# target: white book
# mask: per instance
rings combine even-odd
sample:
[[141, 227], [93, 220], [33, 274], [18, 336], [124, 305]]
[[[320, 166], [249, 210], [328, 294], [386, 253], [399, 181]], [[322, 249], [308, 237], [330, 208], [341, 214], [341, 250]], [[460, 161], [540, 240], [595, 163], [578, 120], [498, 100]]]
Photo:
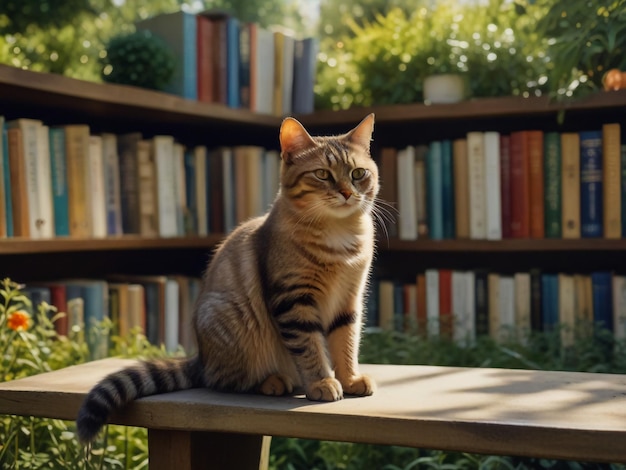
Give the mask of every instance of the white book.
[[622, 275], [613, 275], [612, 281], [613, 285], [613, 318], [614, 336], [616, 341], [621, 341], [626, 339], [626, 276]]
[[486, 239], [487, 234], [486, 217], [486, 190], [485, 186], [486, 182], [485, 167], [484, 142], [483, 132], [469, 132], [466, 137], [467, 144], [469, 190], [470, 235], [470, 239]]
[[29, 230], [30, 238], [35, 239], [43, 238], [43, 220], [40, 214], [40, 179], [41, 177], [39, 168], [39, 128], [43, 125], [40, 120], [22, 118], [7, 122], [7, 128], [17, 128], [21, 129], [24, 154], [24, 166], [26, 173], [26, 184], [27, 202], [29, 218]]
[[453, 335], [453, 339], [457, 344], [464, 345], [470, 345], [474, 343], [475, 339], [475, 314], [474, 291], [474, 272], [452, 271], [452, 311], [454, 319]]
[[177, 224], [177, 196], [175, 176], [174, 140], [172, 136], [163, 135], [159, 135], [154, 137], [152, 141], [156, 171], [157, 191], [157, 200], [159, 231], [160, 237], [174, 237], [178, 235]]
[[103, 238], [107, 236], [106, 203], [106, 198], [102, 139], [102, 137], [93, 135], [89, 139], [89, 146], [86, 182], [88, 205], [88, 210], [91, 215], [92, 236], [96, 238]]
[[185, 172], [185, 168], [184, 157], [185, 149], [183, 145], [178, 143], [174, 143], [174, 158], [173, 162], [175, 191], [176, 197], [176, 228], [177, 236], [185, 236], [186, 230], [187, 206]]
[[164, 338], [166, 350], [170, 351], [174, 351], [178, 348], [179, 342], [179, 283], [174, 279], [168, 278], [165, 283], [165, 320], [164, 325], [165, 329], [164, 334]]
[[102, 133], [102, 146], [104, 165], [106, 202], [107, 222], [107, 231], [108, 235], [122, 235], [121, 204], [120, 179], [119, 158], [117, 147], [117, 135], [110, 133]]
[[283, 65], [282, 69], [283, 73], [282, 100], [282, 115], [288, 115], [292, 113], [293, 105], [293, 76], [295, 44], [295, 38], [286, 34], [283, 39], [283, 52], [282, 57]]
[[435, 337], [439, 336], [440, 332], [439, 303], [439, 271], [436, 269], [428, 269], [425, 271], [426, 293], [427, 332], [428, 337]]
[[274, 65], [274, 37], [273, 32], [264, 29], [257, 26], [255, 29], [256, 39], [256, 47], [252, 52], [251, 63], [256, 72], [252, 74], [254, 81], [251, 85], [255, 90], [253, 94], [253, 99], [251, 104], [252, 110], [258, 113], [269, 114], [273, 114], [273, 93], [275, 66]]
[[203, 236], [208, 234], [208, 229], [209, 211], [207, 201], [207, 193], [209, 185], [207, 179], [207, 147], [203, 145], [199, 145], [194, 148], [195, 171], [195, 181], [196, 217], [198, 235]]
[[526, 272], [514, 273], [515, 291], [515, 322], [518, 339], [524, 343], [526, 341], [531, 330], [531, 280], [530, 273]]
[[485, 182], [486, 224], [486, 238], [490, 240], [502, 240], [501, 190], [500, 161], [500, 134], [497, 132], [490, 131], [484, 133]]
[[55, 236], [54, 215], [50, 148], [49, 127], [44, 125], [37, 126], [38, 137], [37, 168], [38, 172], [37, 177], [39, 198], [38, 203], [39, 207], [40, 229], [41, 238], [52, 238]]
[[573, 345], [575, 336], [574, 332], [576, 320], [576, 300], [575, 283], [573, 275], [560, 273], [558, 276], [558, 291], [559, 325], [561, 336], [561, 347], [568, 347]]
[[500, 285], [499, 306], [500, 318], [499, 327], [500, 329], [499, 338], [509, 338], [514, 331], [515, 325], [515, 284], [513, 276], [501, 275], [500, 278]]
[[399, 220], [398, 233], [401, 240], [413, 240], [417, 239], [417, 219], [415, 185], [415, 152], [414, 147], [408, 146], [407, 148], [398, 151], [397, 162], [397, 180]]

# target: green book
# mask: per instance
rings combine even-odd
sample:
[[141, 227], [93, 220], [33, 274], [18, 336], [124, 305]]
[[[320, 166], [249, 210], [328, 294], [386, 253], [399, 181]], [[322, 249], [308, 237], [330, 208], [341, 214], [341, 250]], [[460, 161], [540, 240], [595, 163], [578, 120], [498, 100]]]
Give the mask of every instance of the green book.
[[545, 212], [544, 210], [545, 234], [546, 238], [561, 238], [562, 234], [562, 213], [561, 209], [562, 205], [561, 160], [561, 138], [559, 132], [547, 132], [544, 136], [544, 151], [545, 157], [544, 162]]

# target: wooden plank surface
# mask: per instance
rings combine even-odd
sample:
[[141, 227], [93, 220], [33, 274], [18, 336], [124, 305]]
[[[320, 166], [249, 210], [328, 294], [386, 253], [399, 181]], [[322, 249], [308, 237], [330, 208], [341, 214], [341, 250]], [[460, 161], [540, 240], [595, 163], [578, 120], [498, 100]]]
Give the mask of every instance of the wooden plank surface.
[[[253, 395], [228, 394], [196, 389], [140, 399], [112, 420], [117, 423], [160, 429], [241, 433], [398, 445], [482, 453], [615, 462], [626, 462], [626, 376], [620, 375], [499, 369], [416, 366], [365, 365], [361, 368], [376, 379], [379, 389], [372, 397], [349, 398], [333, 403], [313, 403], [299, 395], [278, 398]], [[86, 392], [101, 376], [134, 362], [129, 360], [107, 359], [55, 372], [0, 385], [0, 413], [5, 413], [73, 419]]]

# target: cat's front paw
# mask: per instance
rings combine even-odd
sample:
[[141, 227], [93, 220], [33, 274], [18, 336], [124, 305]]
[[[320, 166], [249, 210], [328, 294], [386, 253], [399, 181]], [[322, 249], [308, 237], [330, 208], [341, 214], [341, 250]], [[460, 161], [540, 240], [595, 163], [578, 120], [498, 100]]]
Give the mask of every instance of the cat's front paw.
[[368, 396], [373, 394], [376, 389], [376, 384], [373, 379], [366, 375], [359, 375], [351, 377], [349, 380], [342, 382], [344, 392], [349, 395], [362, 396]]
[[343, 399], [343, 390], [339, 381], [332, 377], [328, 377], [312, 383], [307, 388], [306, 395], [309, 400], [318, 401], [335, 401]]

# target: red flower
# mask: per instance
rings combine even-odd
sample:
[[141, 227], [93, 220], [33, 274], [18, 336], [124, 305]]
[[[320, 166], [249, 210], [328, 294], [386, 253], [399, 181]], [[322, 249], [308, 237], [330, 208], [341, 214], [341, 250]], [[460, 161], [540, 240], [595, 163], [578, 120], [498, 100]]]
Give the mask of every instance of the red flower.
[[28, 312], [22, 311], [15, 311], [8, 317], [7, 326], [11, 329], [15, 331], [24, 331], [28, 330], [31, 325], [31, 318]]

